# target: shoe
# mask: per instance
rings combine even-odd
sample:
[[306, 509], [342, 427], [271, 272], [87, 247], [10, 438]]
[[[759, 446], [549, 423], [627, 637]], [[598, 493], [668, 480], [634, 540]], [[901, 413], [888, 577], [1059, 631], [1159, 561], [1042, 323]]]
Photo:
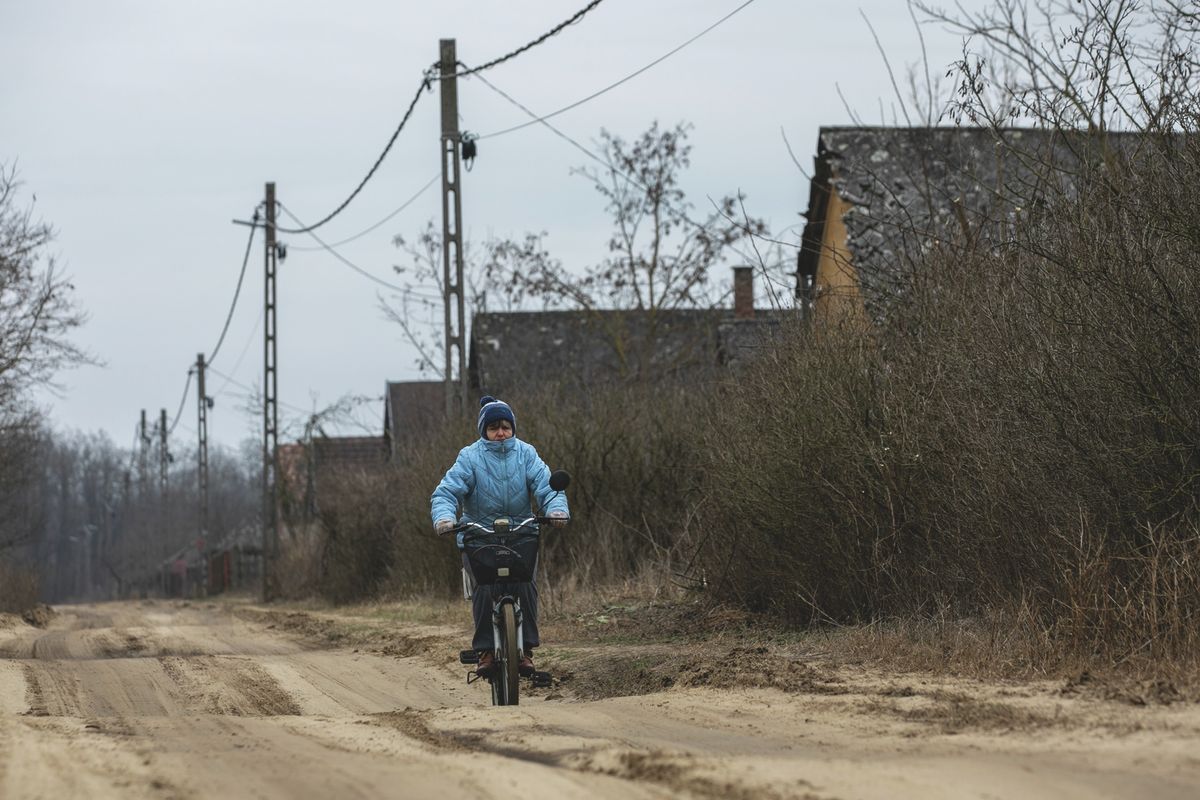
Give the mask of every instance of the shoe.
[[494, 655], [491, 650], [480, 653], [475, 672], [480, 678], [488, 678], [494, 673], [496, 666]]
[[520, 675], [524, 677], [528, 677], [532, 676], [535, 670], [532, 658], [532, 652], [527, 650], [523, 655], [519, 662], [518, 669]]

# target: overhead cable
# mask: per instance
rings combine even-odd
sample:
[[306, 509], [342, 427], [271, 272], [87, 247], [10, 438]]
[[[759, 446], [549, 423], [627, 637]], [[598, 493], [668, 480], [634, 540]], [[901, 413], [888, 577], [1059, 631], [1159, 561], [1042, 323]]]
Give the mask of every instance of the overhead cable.
[[[232, 373], [236, 373], [253, 343], [261, 325], [265, 317], [265, 307], [260, 313], [256, 322], [245, 342], [241, 351], [230, 371]], [[224, 384], [213, 393], [214, 397], [221, 395], [230, 382], [227, 378]]]
[[[292, 234], [307, 233], [327, 223], [344, 210], [361, 191], [377, 171], [411, 116], [419, 99], [425, 91], [431, 89], [434, 72], [432, 67], [426, 71], [418, 88], [403, 117], [379, 156], [364, 178], [343, 202], [327, 215], [312, 225], [296, 229], [276, 228], [279, 232]], [[571, 17], [525, 45], [462, 74], [467, 75], [494, 67], [511, 59], [542, 43], [565, 28], [577, 22], [590, 11], [600, 4], [604, 0], [594, 0]]]
[[250, 230], [243, 261], [232, 300], [223, 328], [216, 344], [207, 359], [208, 363], [214, 362], [225, 339], [239, 299], [251, 251], [251, 247], [259, 218], [259, 208], [256, 207], [253, 214]]
[[[355, 264], [325, 242], [310, 228], [305, 232], [319, 243], [322, 249], [327, 251], [345, 265], [354, 271], [371, 281], [384, 287], [400, 293], [409, 294], [414, 293], [411, 287], [402, 287], [384, 280], [376, 276]], [[284, 204], [280, 203], [280, 208], [292, 219], [298, 224], [303, 226], [303, 222], [298, 219]]]
[[187, 398], [194, 369], [188, 369], [187, 378], [178, 408], [173, 420], [168, 430], [168, 435], [172, 434], [180, 420]]
[[293, 234], [307, 233], [327, 223], [344, 210], [361, 191], [376, 172], [380, 166], [409, 120], [419, 99], [425, 91], [431, 88], [432, 73], [427, 71], [399, 124], [377, 159], [366, 175], [358, 185], [342, 203], [322, 219], [312, 225], [295, 229], [276, 227], [276, 231]]
[[[235, 379], [231, 376], [214, 368], [209, 370], [214, 374], [246, 392], [248, 396], [253, 398], [258, 396], [259, 392], [253, 388], [246, 385]], [[282, 401], [278, 401], [279, 405], [292, 411], [299, 414], [310, 414], [310, 411], [289, 404]]]
[[[508, 128], [477, 136], [481, 140], [505, 135], [557, 116], [580, 106], [616, 88], [650, 69], [686, 47], [711, 31], [750, 5], [757, 0], [747, 0], [709, 26], [675, 48], [621, 79], [581, 99], [548, 114]], [[467, 70], [460, 74], [479, 77], [476, 73], [484, 67]]]
[[[360, 232], [337, 242], [332, 243], [327, 247], [337, 247], [354, 241], [377, 229], [403, 211], [419, 198], [436, 182], [441, 178], [440, 172], [433, 175], [426, 184], [419, 189], [415, 194], [381, 220]], [[290, 246], [293, 251], [313, 251], [325, 248], [321, 245], [316, 246]]]
[[[648, 192], [652, 189], [635, 175], [624, 172], [608, 160], [598, 155], [547, 121], [546, 117], [540, 117], [533, 111], [479, 74], [471, 76], [481, 81], [489, 88], [533, 118], [530, 124], [539, 123], [609, 171]], [[773, 244], [798, 249], [800, 245], [764, 236], [755, 232], [747, 226], [726, 216], [727, 220], [751, 237]], [[692, 219], [680, 209], [667, 204], [669, 208], [679, 214], [681, 219], [696, 228], [707, 231], [707, 226]], [[752, 260], [748, 254], [730, 246], [733, 251], [748, 261]]]
[[546, 32], [539, 37], [516, 49], [500, 57], [484, 63], [476, 67], [459, 72], [452, 76], [441, 76], [444, 77], [465, 77], [492, 68], [513, 58], [544, 42], [560, 32], [567, 27], [578, 22], [588, 13], [600, 4], [604, 0], [593, 0], [569, 18]]

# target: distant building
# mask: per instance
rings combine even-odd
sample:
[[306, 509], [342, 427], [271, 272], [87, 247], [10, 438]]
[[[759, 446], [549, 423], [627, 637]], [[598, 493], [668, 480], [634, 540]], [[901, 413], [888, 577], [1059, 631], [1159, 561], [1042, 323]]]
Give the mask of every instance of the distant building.
[[385, 391], [384, 430], [385, 449], [389, 460], [395, 462], [400, 458], [408, 442], [420, 442], [420, 434], [440, 424], [445, 417], [446, 397], [445, 382], [439, 381], [419, 381], [387, 382]]
[[504, 395], [541, 381], [592, 386], [628, 380], [656, 381], [711, 379], [750, 357], [777, 328], [785, 312], [755, 310], [751, 267], [736, 268], [734, 309], [630, 310], [587, 310], [483, 313], [474, 316], [470, 337], [468, 369], [473, 392]]

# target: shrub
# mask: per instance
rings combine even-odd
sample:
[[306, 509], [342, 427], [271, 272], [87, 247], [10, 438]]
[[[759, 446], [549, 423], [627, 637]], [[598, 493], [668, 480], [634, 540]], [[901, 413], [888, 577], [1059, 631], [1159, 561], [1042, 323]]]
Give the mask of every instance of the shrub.
[[798, 329], [720, 398], [732, 425], [709, 436], [706, 493], [718, 501], [718, 531], [705, 550], [708, 574], [752, 607], [777, 609], [797, 620], [858, 620], [949, 609], [961, 615], [1032, 603], [1046, 629], [1082, 652], [1187, 654], [1196, 640], [1200, 617], [1200, 406], [1200, 270], [1200, 200], [1182, 189], [1200, 180], [1200, 144], [1195, 137], [1147, 137], [1124, 158], [1106, 149], [1103, 137], [1084, 142], [1106, 157], [1084, 160], [1066, 192], [1045, 196], [1005, 242], [952, 242], [930, 247], [894, 303], [885, 328]]

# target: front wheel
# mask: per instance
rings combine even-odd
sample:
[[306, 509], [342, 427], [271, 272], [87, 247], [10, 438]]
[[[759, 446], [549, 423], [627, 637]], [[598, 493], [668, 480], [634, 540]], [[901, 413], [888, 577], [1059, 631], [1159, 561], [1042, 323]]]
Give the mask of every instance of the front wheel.
[[497, 705], [517, 705], [519, 701], [519, 666], [521, 655], [518, 648], [518, 634], [514, 608], [511, 602], [502, 604], [499, 628], [500, 640], [497, 644], [497, 652], [498, 670], [493, 679], [493, 703]]

